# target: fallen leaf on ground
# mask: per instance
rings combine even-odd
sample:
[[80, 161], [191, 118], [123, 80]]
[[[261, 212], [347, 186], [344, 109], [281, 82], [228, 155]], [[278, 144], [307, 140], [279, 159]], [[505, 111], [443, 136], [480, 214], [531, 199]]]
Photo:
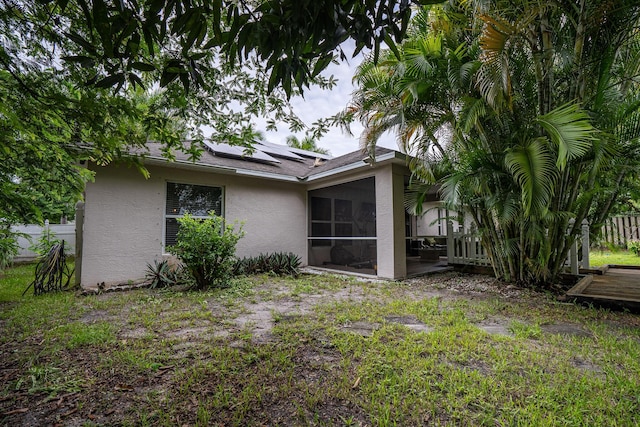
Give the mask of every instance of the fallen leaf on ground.
[[27, 411], [30, 409], [26, 408], [18, 408], [20, 409], [16, 409], [12, 410], [2, 413], [3, 416], [6, 416], [16, 414], [29, 412]]
[[73, 414], [78, 411], [78, 408], [75, 408], [63, 414], [61, 414], [61, 417], [66, 417]]
[[362, 377], [358, 377], [352, 387], [352, 389], [353, 389], [357, 388], [360, 382], [361, 378]]

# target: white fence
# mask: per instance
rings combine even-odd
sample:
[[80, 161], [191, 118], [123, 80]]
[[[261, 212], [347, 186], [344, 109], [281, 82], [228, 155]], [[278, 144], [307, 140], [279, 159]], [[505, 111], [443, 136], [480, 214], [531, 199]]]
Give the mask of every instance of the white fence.
[[601, 237], [606, 242], [613, 245], [626, 247], [628, 240], [640, 240], [640, 215], [621, 215], [612, 217], [607, 220], [602, 228]]
[[30, 250], [29, 247], [36, 243], [46, 230], [47, 228], [55, 234], [55, 239], [65, 240], [65, 252], [68, 254], [75, 254], [75, 241], [76, 228], [75, 223], [65, 224], [48, 224], [48, 220], [44, 226], [33, 225], [14, 226], [10, 229], [14, 232], [22, 233], [30, 237], [28, 238], [22, 236], [18, 238], [19, 250], [18, 256], [14, 257], [14, 261], [28, 261], [36, 258], [37, 254]]
[[[452, 223], [448, 221], [447, 232], [447, 246], [448, 264], [454, 264], [488, 266], [491, 264], [490, 260], [478, 236], [475, 232], [465, 232], [461, 226], [459, 231], [455, 231]], [[589, 255], [589, 227], [586, 219], [581, 225], [581, 235], [572, 246], [566, 261], [565, 265], [570, 268], [571, 274], [578, 274], [580, 268], [586, 269], [590, 268]]]

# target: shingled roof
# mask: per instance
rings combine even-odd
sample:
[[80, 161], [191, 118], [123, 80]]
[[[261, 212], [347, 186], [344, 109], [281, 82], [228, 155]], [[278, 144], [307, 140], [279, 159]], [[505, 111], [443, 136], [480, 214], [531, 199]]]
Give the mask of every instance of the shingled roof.
[[[361, 163], [363, 167], [371, 162], [369, 155], [360, 151], [356, 151], [334, 158], [317, 158], [310, 156], [314, 153], [302, 155], [302, 159], [296, 160], [277, 156], [277, 163], [256, 160], [248, 156], [240, 158], [217, 154], [209, 150], [205, 149], [198, 160], [194, 162], [189, 159], [189, 155], [181, 151], [174, 151], [175, 162], [185, 166], [192, 165], [227, 169], [231, 171], [253, 172], [259, 174], [269, 174], [302, 181], [315, 174], [326, 173], [350, 165]], [[147, 151], [136, 153], [153, 162], [170, 162], [163, 156], [161, 144], [152, 142], [147, 144]], [[395, 151], [382, 147], [375, 147], [375, 157], [377, 158]]]

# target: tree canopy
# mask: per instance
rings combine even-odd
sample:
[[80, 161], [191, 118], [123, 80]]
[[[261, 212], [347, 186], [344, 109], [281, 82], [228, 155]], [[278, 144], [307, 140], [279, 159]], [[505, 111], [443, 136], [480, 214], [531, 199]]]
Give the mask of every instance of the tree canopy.
[[205, 76], [215, 68], [210, 52], [219, 52], [233, 65], [253, 56], [259, 59], [270, 72], [268, 82], [270, 90], [280, 85], [289, 95], [294, 84], [300, 89], [329, 65], [336, 53], [345, 58], [340, 45], [349, 38], [355, 41], [355, 54], [366, 47], [377, 52], [382, 42], [392, 45], [402, 39], [411, 15], [410, 4], [431, 3], [426, 0], [391, 0], [373, 1], [331, 0], [315, 1], [283, 0], [277, 2], [253, 0], [142, 0], [132, 1], [110, 0], [57, 0], [26, 2], [19, 0], [3, 0], [5, 16], [12, 18], [16, 29], [25, 30], [21, 41], [38, 43], [43, 39], [60, 50], [59, 54], [67, 63], [75, 63], [90, 70], [89, 81], [103, 87], [144, 84], [144, 73], [152, 73], [162, 87], [178, 78], [187, 89], [191, 84], [205, 85]]
[[[359, 119], [365, 126], [362, 143], [371, 148], [383, 132], [395, 129], [400, 144], [416, 157], [412, 164], [415, 177], [426, 183], [440, 185], [441, 194], [451, 207], [467, 213], [480, 235], [498, 278], [540, 286], [555, 282], [584, 219], [588, 219], [594, 231], [598, 229], [629, 180], [636, 180], [640, 157], [640, 3], [629, 0], [540, 1], [457, 1], [422, 9], [413, 20], [408, 36], [395, 53], [385, 51], [379, 64], [371, 60], [362, 64], [356, 77], [358, 88], [350, 106], [345, 110], [342, 120]], [[420, 206], [421, 191], [416, 191], [415, 206]]]
[[175, 149], [184, 149], [197, 158], [202, 124], [212, 127], [212, 138], [239, 145], [254, 134], [251, 117], [266, 116], [270, 127], [286, 122], [293, 133], [305, 127], [286, 102], [312, 84], [330, 88], [335, 81], [320, 74], [333, 59], [347, 57], [340, 44], [353, 39], [356, 53], [366, 47], [378, 52], [381, 43], [392, 45], [403, 37], [411, 12], [410, 5], [426, 0], [394, 0], [372, 1], [334, 0], [312, 1], [160, 0], [0, 0], [0, 109], [0, 181], [1, 199], [0, 217], [10, 222], [34, 221], [53, 214], [63, 194], [77, 195], [90, 175], [76, 164], [85, 158], [101, 164], [142, 149], [149, 138], [161, 142], [169, 159]]

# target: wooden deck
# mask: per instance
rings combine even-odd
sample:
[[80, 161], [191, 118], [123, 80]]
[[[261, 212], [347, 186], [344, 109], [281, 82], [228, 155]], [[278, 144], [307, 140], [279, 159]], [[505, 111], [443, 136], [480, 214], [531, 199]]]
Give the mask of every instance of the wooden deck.
[[636, 310], [640, 310], [640, 267], [615, 266], [611, 266], [602, 270], [604, 274], [595, 274], [589, 275], [584, 278], [575, 286], [567, 292], [567, 296], [585, 302], [590, 302], [612, 306], [622, 307]]

